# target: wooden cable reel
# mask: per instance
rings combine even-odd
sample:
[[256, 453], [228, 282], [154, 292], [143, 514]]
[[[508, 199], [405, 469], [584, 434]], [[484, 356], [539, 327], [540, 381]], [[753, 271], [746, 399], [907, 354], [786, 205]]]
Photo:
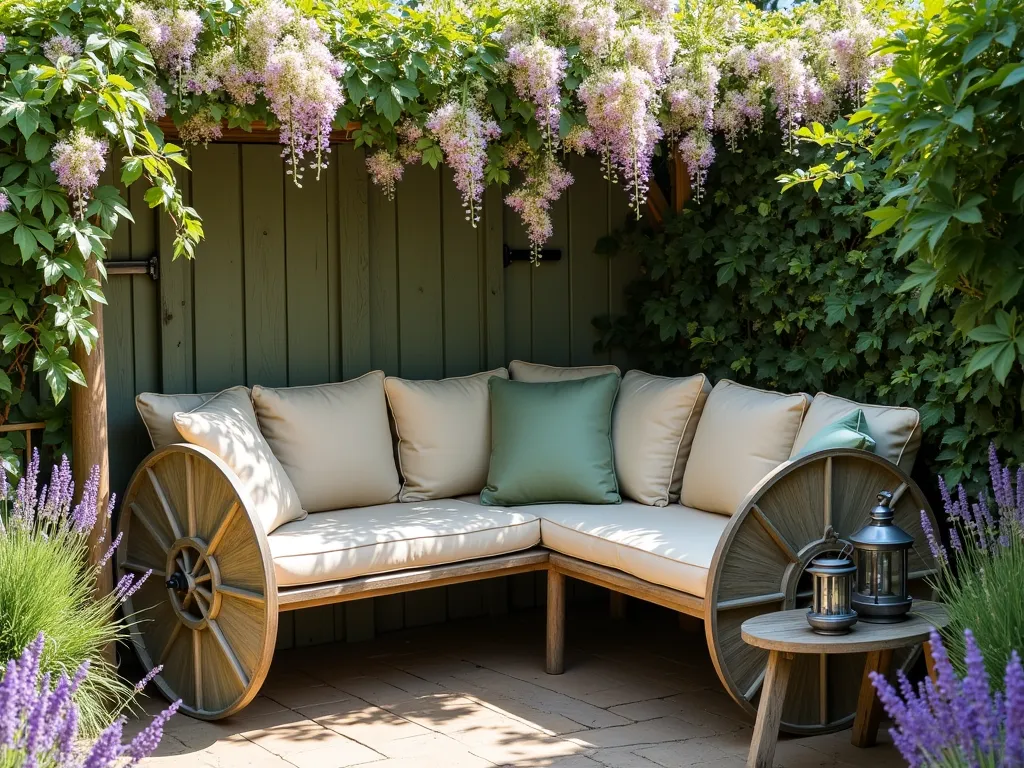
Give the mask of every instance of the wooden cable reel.
[[[879, 457], [863, 451], [839, 449], [820, 452], [789, 462], [764, 479], [746, 498], [740, 510], [731, 520], [712, 560], [705, 600], [705, 626], [709, 649], [719, 677], [732, 697], [751, 715], [755, 715], [767, 664], [767, 652], [745, 644], [739, 633], [744, 620], [768, 612], [809, 606], [810, 584], [803, 571], [813, 557], [835, 550], [837, 545], [823, 538], [826, 527], [833, 526], [842, 548], [846, 538], [865, 525], [879, 490], [893, 491], [894, 522], [918, 542], [909, 557], [909, 583], [911, 591], [922, 598], [930, 595], [925, 579], [935, 573], [937, 566], [927, 546], [921, 525], [921, 509], [935, 519], [920, 489], [901, 469]], [[782, 731], [805, 735], [829, 732], [848, 727], [853, 720], [866, 654], [796, 656], [782, 718]], [[894, 669], [907, 667], [916, 657], [917, 650], [896, 651]]]
[[146, 671], [164, 665], [154, 682], [169, 700], [182, 699], [181, 711], [193, 717], [212, 720], [230, 715], [248, 704], [263, 683], [274, 651], [278, 621], [277, 589], [268, 544], [260, 522], [249, 509], [248, 497], [226, 463], [202, 448], [184, 444], [165, 447], [151, 454], [136, 471], [125, 495], [119, 526], [123, 539], [117, 558], [119, 576], [125, 573], [143, 574], [152, 568], [152, 575], [125, 604], [125, 614], [130, 617], [132, 642]]

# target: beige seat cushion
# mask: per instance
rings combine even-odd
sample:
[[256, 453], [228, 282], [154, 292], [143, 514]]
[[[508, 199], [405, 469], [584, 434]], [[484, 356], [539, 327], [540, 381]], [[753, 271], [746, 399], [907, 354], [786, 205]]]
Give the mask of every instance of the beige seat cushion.
[[920, 414], [915, 409], [906, 407], [882, 406], [860, 403], [824, 393], [818, 393], [814, 397], [796, 439], [791, 455], [798, 453], [817, 432], [857, 409], [861, 409], [866, 419], [868, 431], [877, 444], [874, 453], [898, 465], [909, 474], [912, 468], [921, 444]]
[[173, 418], [178, 431], [187, 442], [206, 448], [225, 461], [236, 474], [249, 494], [253, 509], [268, 534], [285, 523], [305, 517], [299, 498], [291, 481], [259, 430], [257, 419], [250, 400], [249, 390], [244, 387], [234, 387], [220, 393], [189, 413], [176, 413]]
[[319, 583], [399, 570], [438, 565], [510, 553], [538, 545], [540, 538], [540, 523], [531, 512], [484, 507], [464, 501], [445, 499], [438, 501], [390, 504], [364, 508], [311, 514], [303, 520], [284, 525], [268, 538], [278, 585], [285, 586]]
[[252, 389], [252, 400], [261, 432], [292, 481], [303, 508], [309, 513], [388, 503], [397, 500], [400, 482], [395, 462], [382, 372], [376, 371], [347, 382], [275, 389], [257, 386]]
[[612, 373], [621, 375], [620, 370], [615, 365], [602, 365], [567, 367], [559, 367], [514, 360], [509, 365], [509, 373], [512, 380], [540, 383], [574, 380], [586, 378]]
[[790, 457], [810, 397], [801, 393], [789, 395], [752, 388], [727, 380], [717, 383], [708, 397], [695, 434], [681, 489], [681, 503], [687, 506], [728, 515], [734, 514], [748, 493], [767, 475]]
[[181, 442], [182, 439], [173, 421], [174, 414], [180, 412], [188, 412], [202, 405], [216, 395], [216, 393], [194, 394], [175, 394], [141, 393], [136, 398], [136, 408], [147, 430], [154, 449]]
[[414, 381], [387, 376], [384, 386], [397, 434], [399, 467], [403, 480], [399, 501], [406, 502], [440, 499], [479, 492], [486, 483], [491, 449], [489, 379], [495, 377], [508, 378], [507, 370], [503, 368], [469, 376], [433, 381]]
[[622, 495], [647, 505], [662, 506], [679, 500], [683, 474], [700, 417], [711, 386], [706, 376], [702, 374], [684, 378], [668, 378], [631, 370], [625, 374], [621, 381], [613, 415], [613, 438], [616, 473]]
[[628, 501], [616, 506], [561, 504], [530, 507], [541, 515], [541, 541], [545, 547], [585, 561], [618, 569], [641, 579], [704, 598], [709, 569], [715, 550], [729, 521], [728, 517], [682, 506], [654, 507]]

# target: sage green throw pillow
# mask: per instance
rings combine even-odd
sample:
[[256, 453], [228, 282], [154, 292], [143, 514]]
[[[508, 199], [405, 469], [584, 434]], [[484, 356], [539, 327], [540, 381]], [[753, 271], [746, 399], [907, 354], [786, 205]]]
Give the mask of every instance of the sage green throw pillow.
[[826, 426], [814, 434], [799, 453], [797, 457], [824, 450], [840, 448], [869, 450], [873, 452], [876, 444], [868, 430], [866, 419], [861, 409], [856, 409], [845, 416]]
[[615, 474], [611, 431], [613, 407], [619, 384], [618, 374], [611, 373], [584, 379], [541, 383], [494, 379], [489, 380], [491, 417], [491, 455], [487, 483], [480, 496], [483, 505], [511, 506], [559, 502], [594, 504], [618, 504], [621, 500]]

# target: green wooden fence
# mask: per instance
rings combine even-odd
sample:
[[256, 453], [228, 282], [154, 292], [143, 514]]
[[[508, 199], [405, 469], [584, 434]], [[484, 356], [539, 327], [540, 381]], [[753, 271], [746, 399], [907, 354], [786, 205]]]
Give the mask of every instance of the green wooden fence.
[[[626, 220], [628, 203], [620, 188], [606, 183], [595, 160], [573, 158], [569, 165], [577, 181], [554, 209], [555, 234], [548, 247], [562, 249], [562, 259], [534, 267], [525, 261], [503, 266], [502, 247], [525, 248], [528, 242], [515, 214], [503, 206], [496, 190], [489, 190], [478, 229], [468, 226], [450, 172], [410, 166], [392, 202], [368, 181], [362, 150], [335, 146], [330, 167], [318, 183], [308, 172], [302, 190], [288, 179], [278, 146], [262, 144], [217, 144], [192, 152], [192, 173], [181, 176], [188, 198], [203, 217], [206, 236], [193, 262], [171, 260], [169, 222], [151, 211], [133, 189], [130, 205], [136, 223], [119, 229], [109, 258], [143, 260], [159, 256], [159, 280], [143, 275], [110, 277], [105, 325], [112, 487], [120, 492], [149, 447], [132, 399], [141, 391], [207, 392], [238, 384], [277, 386], [300, 385], [348, 379], [374, 369], [410, 378], [442, 378], [501, 366], [516, 358], [554, 364], [609, 362], [609, 354], [594, 352], [593, 317], [621, 309], [624, 286], [636, 275], [636, 262], [594, 254], [596, 241]], [[315, 609], [282, 616], [281, 644], [364, 639], [376, 632], [483, 612], [493, 605], [533, 605], [539, 593], [534, 575]]]

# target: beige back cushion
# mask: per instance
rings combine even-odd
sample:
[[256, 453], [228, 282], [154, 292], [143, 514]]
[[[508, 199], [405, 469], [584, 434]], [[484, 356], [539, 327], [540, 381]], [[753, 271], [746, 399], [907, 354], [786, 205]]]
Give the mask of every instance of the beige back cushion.
[[252, 390], [252, 401], [262, 434], [294, 485], [303, 509], [310, 513], [390, 503], [397, 499], [400, 483], [394, 457], [382, 372], [375, 371], [348, 382], [274, 389], [257, 386]]
[[909, 474], [912, 468], [921, 444], [920, 414], [914, 408], [864, 404], [819, 392], [813, 400], [798, 434], [793, 449], [793, 455], [799, 452], [817, 432], [856, 409], [862, 409], [866, 420], [868, 431], [876, 444], [874, 453], [898, 465]]
[[764, 477], [789, 458], [809, 400], [806, 395], [799, 393], [790, 395], [751, 388], [726, 380], [717, 383], [708, 397], [695, 434], [681, 489], [681, 500], [684, 505], [707, 511], [730, 515], [735, 513], [745, 497]]
[[238, 477], [249, 494], [253, 510], [262, 523], [267, 534], [285, 523], [305, 517], [299, 498], [291, 481], [259, 430], [257, 419], [251, 403], [249, 391], [244, 387], [234, 387], [220, 393], [189, 413], [176, 413], [173, 418], [178, 431], [187, 442], [206, 448], [225, 461]]
[[479, 493], [486, 483], [490, 456], [490, 404], [488, 382], [491, 377], [509, 378], [505, 368], [469, 376], [435, 381], [414, 381], [391, 377], [385, 378], [384, 385], [398, 440], [399, 467], [403, 480], [399, 501], [406, 502], [433, 500]]
[[187, 412], [202, 405], [213, 397], [217, 393], [193, 394], [175, 394], [141, 393], [136, 398], [137, 410], [147, 430], [154, 449], [181, 442], [182, 439], [173, 421], [174, 413]]
[[622, 494], [643, 504], [662, 507], [679, 500], [683, 474], [700, 417], [711, 386], [707, 377], [701, 374], [684, 378], [668, 378], [631, 370], [624, 375], [620, 384], [613, 417], [613, 439], [616, 473]]
[[570, 367], [559, 367], [514, 360], [509, 364], [509, 376], [514, 380], [527, 382], [542, 383], [582, 379], [612, 373], [621, 375], [620, 369], [613, 365], [601, 365]]

